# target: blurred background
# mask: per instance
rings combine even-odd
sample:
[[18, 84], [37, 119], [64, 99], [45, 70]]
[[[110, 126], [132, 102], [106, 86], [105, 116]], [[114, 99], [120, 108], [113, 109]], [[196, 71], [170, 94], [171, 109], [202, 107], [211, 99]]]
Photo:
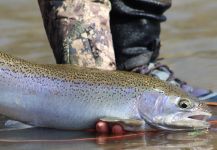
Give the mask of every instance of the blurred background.
[[[210, 89], [217, 90], [217, 18], [217, 0], [173, 0], [173, 7], [166, 12], [166, 16], [168, 17], [168, 21], [162, 24], [162, 32], [161, 36], [162, 40], [162, 44], [161, 57], [165, 58], [162, 63], [168, 64], [174, 71], [177, 76], [186, 81], [194, 85], [205, 87]], [[36, 0], [2, 0], [0, 3], [0, 50], [27, 60], [37, 63], [55, 63], [55, 61], [45, 33], [39, 8]]]

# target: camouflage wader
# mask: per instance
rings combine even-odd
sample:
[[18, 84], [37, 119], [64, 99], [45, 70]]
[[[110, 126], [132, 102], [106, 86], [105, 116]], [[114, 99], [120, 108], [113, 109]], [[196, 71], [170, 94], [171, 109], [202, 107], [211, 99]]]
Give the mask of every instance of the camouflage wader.
[[38, 0], [39, 4], [41, 10], [45, 28], [49, 41], [54, 53], [57, 63], [62, 64], [71, 64], [78, 65], [84, 67], [90, 67], [102, 69], [112, 70], [116, 69], [114, 52], [113, 48], [112, 39], [110, 28], [109, 18], [109, 14], [111, 7], [109, 0]]

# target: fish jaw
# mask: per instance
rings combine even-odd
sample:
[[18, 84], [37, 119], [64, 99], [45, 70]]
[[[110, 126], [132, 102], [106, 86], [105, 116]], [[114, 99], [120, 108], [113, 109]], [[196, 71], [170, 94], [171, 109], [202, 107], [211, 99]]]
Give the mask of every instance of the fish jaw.
[[167, 115], [157, 116], [153, 118], [152, 122], [154, 122], [155, 123], [151, 123], [158, 128], [166, 130], [196, 130], [207, 129], [211, 126], [210, 125], [207, 121], [211, 116], [211, 113], [207, 112], [199, 111], [194, 111], [196, 112], [192, 112], [186, 113], [187, 112], [182, 113], [178, 113]]

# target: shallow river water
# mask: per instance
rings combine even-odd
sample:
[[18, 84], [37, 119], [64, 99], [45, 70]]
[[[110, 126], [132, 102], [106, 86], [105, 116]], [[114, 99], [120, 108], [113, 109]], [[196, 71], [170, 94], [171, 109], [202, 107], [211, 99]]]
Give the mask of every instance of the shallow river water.
[[[217, 81], [215, 80], [217, 76], [217, 0], [173, 0], [173, 6], [166, 14], [169, 20], [162, 24], [162, 46], [161, 57], [164, 57], [163, 63], [168, 64], [174, 71], [177, 76], [193, 85], [198, 86], [205, 87], [210, 89], [217, 90]], [[23, 150], [54, 150], [58, 149], [62, 150], [81, 149], [104, 149], [108, 150], [123, 149], [141, 149], [160, 150], [164, 149], [203, 150], [201, 149], [212, 150], [217, 149], [217, 131], [213, 129], [209, 131], [191, 132], [151, 132], [140, 134], [136, 136], [131, 134], [124, 138], [116, 137], [107, 137], [99, 136], [94, 133], [74, 132], [43, 129], [24, 129], [26, 130], [0, 131], [0, 150], [10, 150], [14, 149]], [[0, 3], [0, 50], [33, 62], [40, 63], [55, 63], [55, 61], [47, 40], [39, 10], [36, 0], [2, 0]], [[87, 138], [83, 141], [79, 138]]]

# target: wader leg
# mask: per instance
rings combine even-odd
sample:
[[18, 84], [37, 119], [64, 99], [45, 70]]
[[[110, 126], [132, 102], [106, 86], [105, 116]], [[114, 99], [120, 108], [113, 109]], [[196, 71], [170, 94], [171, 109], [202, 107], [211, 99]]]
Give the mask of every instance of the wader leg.
[[89, 67], [110, 70], [114, 70], [116, 69], [114, 52], [113, 47], [112, 38], [110, 28], [109, 18], [109, 14], [111, 7], [109, 0], [38, 0], [43, 19], [46, 32], [55, 57], [58, 64], [70, 64], [77, 65], [83, 67]]
[[160, 31], [160, 23], [166, 20], [166, 18], [163, 14], [171, 5], [171, 0], [110, 0], [112, 5], [112, 9], [110, 17], [111, 21], [111, 29], [113, 37], [113, 41], [115, 52], [116, 58], [117, 68], [121, 70], [131, 70], [136, 67], [148, 64], [150, 61], [154, 61], [158, 57], [160, 48], [160, 37], [159, 39]]

